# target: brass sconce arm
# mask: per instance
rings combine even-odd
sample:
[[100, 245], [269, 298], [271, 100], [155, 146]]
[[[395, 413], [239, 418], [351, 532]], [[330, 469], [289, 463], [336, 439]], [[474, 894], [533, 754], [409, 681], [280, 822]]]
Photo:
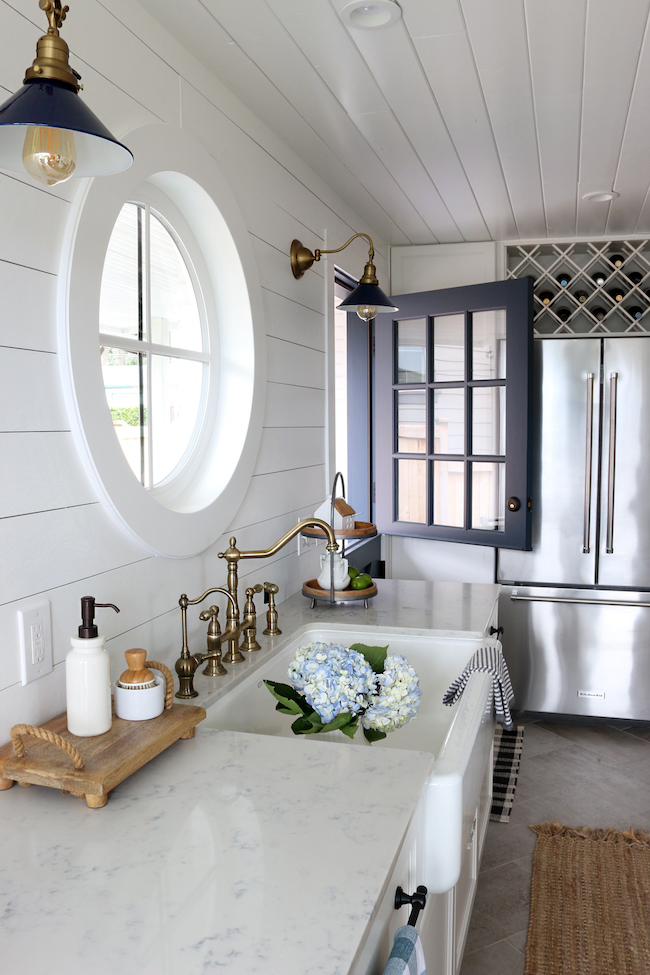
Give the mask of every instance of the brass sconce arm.
[[314, 262], [318, 262], [323, 254], [335, 254], [345, 249], [355, 238], [362, 237], [369, 242], [369, 253], [368, 262], [365, 267], [364, 273], [359, 283], [370, 284], [378, 284], [375, 267], [373, 262], [374, 254], [374, 245], [372, 240], [366, 233], [356, 233], [345, 243], [339, 248], [326, 250], [316, 249], [313, 253], [296, 239], [292, 242], [290, 254], [292, 271], [295, 278], [299, 280]]

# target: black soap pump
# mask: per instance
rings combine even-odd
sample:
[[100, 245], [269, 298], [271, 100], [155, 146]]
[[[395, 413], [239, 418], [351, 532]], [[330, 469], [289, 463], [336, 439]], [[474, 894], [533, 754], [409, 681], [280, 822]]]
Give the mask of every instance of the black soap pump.
[[102, 734], [110, 730], [112, 722], [110, 664], [109, 654], [104, 650], [105, 637], [99, 635], [95, 620], [95, 608], [111, 608], [120, 613], [118, 607], [111, 603], [99, 604], [92, 595], [81, 598], [81, 612], [82, 622], [78, 628], [78, 637], [71, 637], [71, 649], [66, 657], [66, 692], [68, 729], [71, 734], [81, 737], [90, 737]]

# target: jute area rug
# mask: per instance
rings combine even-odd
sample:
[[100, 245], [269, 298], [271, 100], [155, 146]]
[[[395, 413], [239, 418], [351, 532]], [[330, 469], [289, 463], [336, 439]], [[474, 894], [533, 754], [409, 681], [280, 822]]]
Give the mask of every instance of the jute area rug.
[[529, 827], [537, 834], [531, 885], [531, 911], [527, 941], [525, 975], [650, 975], [650, 833], [638, 829], [625, 831], [582, 828], [574, 829], [554, 821]]

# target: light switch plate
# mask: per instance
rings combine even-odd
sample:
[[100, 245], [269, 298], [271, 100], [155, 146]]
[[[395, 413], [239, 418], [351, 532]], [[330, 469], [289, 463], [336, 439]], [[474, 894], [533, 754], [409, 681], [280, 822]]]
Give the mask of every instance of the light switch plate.
[[44, 601], [37, 603], [31, 603], [17, 611], [21, 661], [21, 680], [24, 685], [41, 677], [53, 670], [52, 636], [51, 631], [51, 610], [49, 601]]

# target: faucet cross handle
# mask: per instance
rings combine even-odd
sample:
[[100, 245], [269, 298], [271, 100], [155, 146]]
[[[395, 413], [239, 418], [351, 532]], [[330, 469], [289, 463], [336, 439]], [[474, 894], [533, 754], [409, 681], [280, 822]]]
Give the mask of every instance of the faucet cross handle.
[[246, 589], [246, 602], [244, 606], [244, 621], [248, 621], [249, 625], [244, 630], [244, 638], [240, 650], [247, 652], [251, 652], [261, 649], [261, 646], [256, 639], [256, 610], [252, 596], [263, 591], [263, 587], [260, 583], [254, 586]]
[[278, 628], [278, 614], [275, 605], [275, 595], [279, 592], [279, 587], [275, 584], [269, 582], [265, 582], [263, 587], [264, 591], [264, 601], [268, 603], [267, 618], [267, 628], [262, 632], [266, 635], [281, 635], [282, 631]]
[[218, 620], [219, 608], [215, 605], [211, 605], [208, 610], [204, 610], [199, 614], [199, 618], [204, 622], [209, 621], [207, 636], [207, 653], [209, 657], [206, 668], [201, 672], [205, 675], [211, 677], [221, 676], [227, 673], [226, 668], [222, 665], [221, 638], [221, 628]]

